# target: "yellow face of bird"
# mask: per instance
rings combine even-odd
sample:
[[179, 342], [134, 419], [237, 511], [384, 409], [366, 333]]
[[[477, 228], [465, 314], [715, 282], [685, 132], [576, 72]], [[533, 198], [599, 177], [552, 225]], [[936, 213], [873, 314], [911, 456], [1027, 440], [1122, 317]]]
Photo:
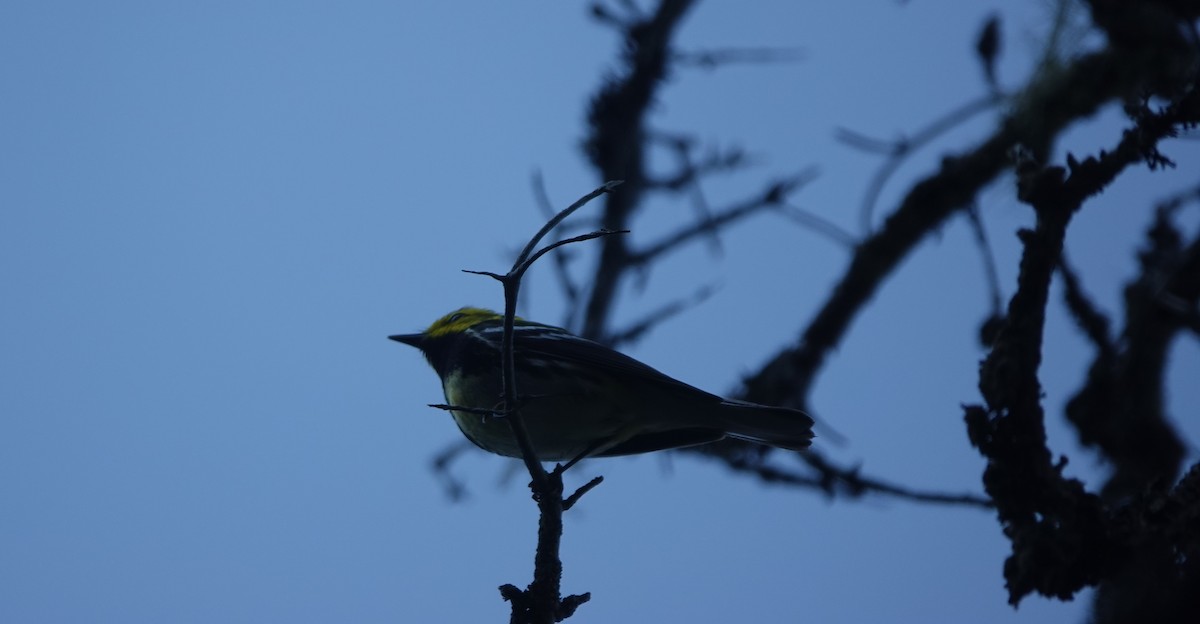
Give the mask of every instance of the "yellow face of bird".
[[448, 314], [437, 320], [423, 332], [429, 339], [463, 332], [481, 322], [492, 320], [501, 320], [502, 316], [492, 311], [484, 309], [471, 307], [465, 307]]

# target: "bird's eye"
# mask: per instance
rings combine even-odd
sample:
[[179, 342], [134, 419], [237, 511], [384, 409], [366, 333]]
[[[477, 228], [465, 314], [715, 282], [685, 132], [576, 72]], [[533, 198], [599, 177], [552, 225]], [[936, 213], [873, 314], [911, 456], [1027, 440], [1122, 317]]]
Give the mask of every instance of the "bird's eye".
[[457, 313], [452, 314], [447, 318], [446, 323], [453, 323], [463, 318], [464, 314], [460, 312], [455, 312]]

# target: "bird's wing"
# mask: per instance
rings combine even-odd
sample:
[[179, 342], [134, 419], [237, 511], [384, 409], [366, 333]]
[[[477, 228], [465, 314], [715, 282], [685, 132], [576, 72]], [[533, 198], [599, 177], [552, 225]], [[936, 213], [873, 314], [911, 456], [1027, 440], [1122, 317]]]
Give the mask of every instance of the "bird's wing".
[[618, 377], [634, 377], [644, 382], [653, 384], [665, 391], [683, 393], [694, 399], [708, 398], [717, 403], [724, 401], [722, 397], [709, 393], [671, 377], [631, 357], [599, 343], [572, 335], [551, 327], [528, 325], [518, 327], [514, 339], [514, 345], [520, 356], [579, 363], [584, 367]]

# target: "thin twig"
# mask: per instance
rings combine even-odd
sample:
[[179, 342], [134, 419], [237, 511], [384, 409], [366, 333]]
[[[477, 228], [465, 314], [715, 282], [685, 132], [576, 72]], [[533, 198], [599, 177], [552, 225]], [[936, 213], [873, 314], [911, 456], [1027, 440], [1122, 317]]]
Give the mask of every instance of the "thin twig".
[[993, 317], [996, 317], [1002, 313], [1002, 302], [1000, 282], [994, 256], [979, 211], [978, 205], [972, 202], [966, 211], [967, 218], [977, 243], [984, 266], [984, 271], [988, 286], [990, 297], [990, 305]]
[[837, 466], [812, 449], [800, 453], [800, 459], [815, 470], [815, 474], [803, 474], [785, 469], [767, 461], [765, 456], [752, 450], [753, 444], [736, 441], [726, 441], [719, 444], [691, 448], [682, 450], [718, 459], [734, 470], [753, 475], [765, 482], [818, 490], [833, 498], [841, 496], [856, 498], [871, 494], [880, 495], [913, 502], [954, 505], [989, 509], [994, 506], [987, 497], [969, 493], [955, 494], [917, 489], [904, 486], [873, 477], [864, 476], [858, 467], [848, 468]]
[[666, 236], [658, 242], [650, 245], [644, 249], [630, 254], [629, 261], [630, 265], [646, 265], [664, 254], [675, 250], [694, 239], [708, 234], [731, 223], [765, 209], [778, 207], [791, 192], [816, 178], [818, 171], [814, 168], [809, 168], [789, 179], [773, 183], [758, 197], [746, 201], [729, 209], [716, 213], [708, 219], [694, 223]]
[[863, 239], [856, 247], [855, 254], [821, 307], [791, 347], [783, 349], [746, 382], [745, 398], [756, 403], [803, 406], [815, 377], [832, 351], [842, 342], [850, 327], [887, 278], [920, 243], [958, 211], [971, 204], [979, 192], [1011, 166], [1010, 153], [1015, 145], [1023, 145], [1035, 154], [1046, 153], [1060, 131], [1078, 119], [1092, 114], [1103, 104], [1141, 83], [1151, 65], [1130, 64], [1127, 56], [1108, 50], [1080, 57], [1051, 84], [1028, 95], [1001, 122], [994, 134], [971, 148], [943, 158], [939, 169], [914, 184], [880, 229]]
[[894, 143], [890, 149], [883, 148], [884, 142], [870, 140], [844, 129], [839, 130], [837, 137], [846, 143], [861, 147], [869, 145], [871, 150], [886, 153], [890, 156], [877, 171], [868, 186], [860, 209], [862, 230], [864, 234], [871, 232], [874, 208], [883, 187], [908, 156], [945, 132], [964, 122], [974, 115], [989, 109], [1003, 101], [1003, 96], [993, 93], [988, 94], [955, 109], [916, 132], [913, 136]]
[[907, 139], [902, 137], [896, 140], [885, 140], [867, 136], [848, 128], [838, 127], [834, 131], [835, 139], [849, 146], [865, 152], [894, 156], [906, 152], [909, 148]]
[[537, 245], [544, 237], [570, 215], [584, 205], [599, 196], [612, 191], [624, 182], [620, 180], [613, 180], [606, 183], [584, 196], [549, 220], [529, 242], [518, 257], [513, 266], [513, 271], [524, 263]]
[[568, 244], [576, 243], [612, 235], [629, 233], [631, 230], [604, 230], [602, 229], [555, 242], [552, 244], [540, 249], [529, 258], [518, 268], [514, 269], [514, 274], [521, 277], [532, 265], [535, 261], [547, 253], [553, 250]]
[[690, 136], [670, 135], [659, 132], [647, 136], [648, 140], [663, 144], [675, 154], [680, 164], [674, 173], [668, 176], [646, 179], [644, 183], [646, 188], [652, 190], [662, 189], [672, 191], [678, 191], [697, 182], [700, 178], [717, 173], [731, 172], [757, 163], [759, 159], [754, 158], [738, 147], [731, 148], [727, 151], [722, 151], [716, 147], [711, 148], [708, 154], [698, 162], [692, 162], [691, 153], [694, 141]]
[[431, 461], [433, 472], [443, 483], [446, 494], [452, 501], [460, 501], [466, 497], [467, 491], [464, 483], [449, 472], [454, 461], [463, 453], [475, 446], [467, 440], [460, 438], [435, 455]]
[[721, 65], [736, 63], [750, 63], [759, 64], [793, 62], [805, 58], [805, 50], [798, 48], [733, 48], [720, 50], [697, 52], [675, 52], [672, 56], [672, 60], [679, 65], [692, 65], [711, 70]]
[[780, 205], [780, 214], [791, 219], [800, 225], [822, 235], [843, 247], [852, 250], [859, 243], [860, 239], [831, 221], [812, 212], [789, 204]]
[[[602, 179], [620, 179], [628, 182], [605, 198], [602, 227], [612, 230], [627, 229], [645, 194], [648, 180], [646, 140], [649, 115], [670, 73], [675, 34], [688, 13], [696, 4], [695, 0], [661, 0], [653, 9], [645, 12], [634, 10], [626, 11], [630, 19], [618, 22], [625, 42], [620, 67], [611, 73], [590, 101], [587, 113], [588, 133], [581, 147]], [[581, 337], [594, 339], [604, 334], [618, 293], [629, 268], [627, 244], [623, 237], [609, 237], [602, 242], [597, 265], [599, 269], [589, 281], [580, 330]]]
[[[553, 257], [555, 273], [566, 302], [570, 315], [578, 306], [579, 290], [572, 280], [568, 267], [566, 254], [555, 254]], [[552, 219], [555, 214], [540, 170], [533, 173], [531, 183], [536, 202], [540, 210], [546, 219]]]
[[621, 331], [615, 332], [606, 338], [604, 343], [612, 347], [633, 342], [639, 339], [653, 328], [674, 317], [689, 308], [697, 306], [710, 297], [716, 290], [715, 286], [709, 285], [700, 288], [688, 298], [672, 301], [652, 311]]
[[1063, 280], [1064, 290], [1063, 297], [1068, 310], [1078, 326], [1089, 338], [1103, 356], [1111, 358], [1116, 355], [1116, 348], [1110, 335], [1111, 322], [1108, 316], [1099, 309], [1083, 290], [1077, 273], [1070, 265], [1064, 253], [1059, 260], [1058, 271]]
[[[690, 192], [691, 204], [695, 213], [701, 221], [707, 221], [713, 219], [713, 212], [698, 179], [689, 186]], [[718, 229], [713, 229], [708, 237], [709, 245], [711, 252], [714, 257], [722, 257], [724, 250], [721, 240], [720, 233]]]
[[443, 404], [428, 404], [428, 407], [449, 411], [462, 412], [475, 414], [487, 417], [494, 417], [503, 415], [503, 413], [494, 409], [480, 408]]
[[[515, 364], [515, 315], [522, 278], [535, 261], [547, 253], [564, 245], [608, 235], [616, 232], [599, 231], [556, 242], [537, 250], [537, 245], [547, 234], [572, 213], [592, 199], [615, 188], [620, 182], [609, 182], [583, 197], [550, 219], [529, 242], [505, 276], [483, 271], [466, 271], [500, 280], [504, 290], [505, 306], [501, 352], [501, 366], [503, 414], [521, 451], [521, 457], [531, 477], [531, 488], [539, 510], [538, 544], [535, 554], [534, 578], [525, 591], [510, 585], [501, 586], [501, 596], [512, 604], [512, 622], [559, 622], [587, 599], [588, 595], [561, 597], [562, 564], [559, 554], [562, 532], [562, 514], [564, 510], [562, 468], [549, 473], [544, 469], [521, 416]], [[585, 491], [572, 495], [571, 505], [578, 499]]]
[[563, 501], [563, 511], [568, 511], [588, 492], [603, 482], [604, 476], [597, 476], [579, 488]]
[[[1102, 191], [1125, 169], [1134, 163], [1162, 163], [1156, 143], [1174, 133], [1175, 126], [1195, 122], [1197, 97], [1194, 90], [1158, 113], [1141, 113], [1134, 128], [1125, 131], [1114, 150], [1080, 161], [1067, 154], [1068, 168], [1018, 164], [1018, 199], [1032, 206], [1037, 217], [1035, 229], [1020, 231], [1024, 246], [1016, 291], [1009, 302], [1005, 322], [989, 354], [980, 367], [979, 388], [985, 404], [964, 407], [969, 439], [988, 461], [983, 480], [1013, 550], [1004, 568], [1009, 600], [1014, 605], [1031, 592], [1065, 599], [1105, 578], [1096, 572], [1128, 549], [1104, 499], [1087, 490], [1080, 481], [1062, 475], [1064, 461], [1054, 461], [1046, 442], [1042, 389], [1038, 375], [1042, 357], [1047, 304], [1052, 274], [1059, 268], [1068, 224], [1086, 199]], [[1164, 472], [1161, 460], [1153, 467], [1151, 477], [1175, 474], [1184, 451], [1176, 446]], [[1113, 499], [1125, 501], [1136, 491], [1130, 484], [1120, 484]], [[1166, 351], [1160, 335], [1140, 345], [1156, 351]], [[1138, 433], [1162, 418], [1143, 413]], [[1200, 244], [1193, 265], [1186, 272], [1189, 278], [1200, 274]], [[1153, 380], [1149, 402], [1162, 404], [1156, 390], [1161, 382]], [[1167, 234], [1169, 248], [1174, 249], [1176, 236]], [[1200, 280], [1195, 280], [1195, 295], [1200, 298]], [[1126, 336], [1135, 348], [1142, 341]], [[1148, 404], [1141, 404], [1140, 411], [1150, 412]], [[1150, 479], [1136, 479], [1139, 488]], [[1154, 366], [1164, 358], [1155, 354]], [[1128, 467], [1119, 462], [1118, 473]]]

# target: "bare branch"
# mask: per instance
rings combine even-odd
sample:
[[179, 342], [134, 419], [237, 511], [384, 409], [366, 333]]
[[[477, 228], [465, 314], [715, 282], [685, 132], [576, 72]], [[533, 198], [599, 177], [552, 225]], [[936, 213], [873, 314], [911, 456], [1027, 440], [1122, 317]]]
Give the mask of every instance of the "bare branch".
[[503, 412], [493, 409], [479, 408], [442, 404], [428, 404], [429, 407], [449, 411], [456, 411], [475, 414], [487, 417], [498, 417], [503, 416]]
[[652, 311], [623, 330], [615, 332], [606, 338], [605, 343], [613, 347], [634, 342], [657, 326], [690, 308], [695, 307], [710, 297], [716, 290], [715, 286], [703, 286], [686, 299], [679, 299], [668, 303]]
[[[588, 113], [588, 136], [584, 143], [584, 151], [603, 179], [622, 179], [627, 183], [607, 196], [602, 227], [611, 230], [627, 229], [646, 189], [647, 175], [645, 163], [646, 117], [668, 72], [673, 37], [683, 18], [694, 4], [694, 0], [661, 0], [652, 15], [632, 19], [621, 25], [626, 45], [623, 53], [622, 66], [591, 100]], [[584, 310], [582, 337], [594, 339], [604, 334], [615, 297], [628, 265], [628, 249], [624, 237], [609, 237], [602, 241], [598, 264]]]
[[[561, 253], [553, 255], [555, 274], [559, 283], [560, 289], [566, 301], [568, 310], [572, 311], [577, 307], [580, 295], [578, 287], [574, 284], [567, 266], [568, 261], [566, 254]], [[555, 214], [546, 189], [544, 179], [540, 171], [534, 171], [531, 180], [532, 189], [538, 206], [546, 219], [551, 219]]]
[[599, 1], [591, 3], [590, 9], [592, 17], [602, 25], [621, 30], [626, 30], [634, 23], [644, 18], [640, 8], [631, 0], [616, 0], [626, 15], [620, 17]]
[[[522, 453], [522, 457], [531, 476], [535, 492], [543, 492], [545, 498], [550, 496], [555, 486], [541, 465], [514, 402], [517, 395], [513, 342], [516, 305], [523, 275], [539, 257], [556, 248], [569, 243], [604, 236], [609, 232], [598, 232], [555, 243], [535, 252], [537, 243], [572, 213], [596, 197], [609, 192], [621, 184], [617, 181], [607, 183], [584, 196], [549, 220], [529, 242], [518, 257], [509, 273], [503, 276], [485, 272], [472, 272], [490, 276], [501, 281], [503, 285], [505, 298], [504, 329], [502, 344], [502, 376], [504, 391], [504, 413]], [[561, 478], [556, 486], [561, 496]], [[553, 549], [557, 560], [557, 544]], [[558, 594], [554, 593], [554, 600], [558, 601]], [[544, 518], [548, 510], [543, 510]]]
[[613, 231], [604, 229], [587, 233], [558, 241], [545, 247], [540, 249], [536, 252], [518, 267], [514, 269], [514, 274], [521, 277], [532, 265], [537, 260], [549, 252], [565, 245], [576, 243], [612, 235], [623, 234], [629, 233], [629, 230], [619, 230]]
[[675, 173], [661, 178], [647, 178], [645, 185], [648, 190], [660, 190], [679, 191], [698, 182], [700, 178], [711, 174], [735, 171], [756, 163], [755, 159], [740, 148], [734, 147], [724, 151], [714, 147], [708, 150], [699, 161], [695, 161], [692, 156], [695, 139], [685, 135], [669, 135], [659, 131], [647, 137], [651, 141], [663, 144], [674, 154], [679, 164]]
[[[745, 153], [739, 149], [734, 149], [726, 153], [716, 149], [711, 150], [700, 163], [693, 162], [692, 149], [696, 142], [694, 138], [684, 135], [669, 135], [658, 133], [647, 138], [651, 141], [664, 144], [671, 150], [678, 162], [677, 171], [674, 175], [659, 180], [647, 179], [645, 187], [649, 190], [667, 190], [677, 192], [687, 191], [691, 199], [691, 204], [701, 222], [712, 219], [712, 211], [700, 185], [701, 178], [708, 174], [738, 169], [746, 165]], [[708, 238], [714, 254], [720, 254], [722, 250], [718, 230], [714, 229], [709, 234]]]
[[1079, 277], [1070, 265], [1064, 253], [1060, 258], [1058, 270], [1063, 280], [1064, 290], [1064, 302], [1073, 319], [1079, 327], [1107, 360], [1116, 355], [1116, 348], [1110, 336], [1110, 319], [1103, 313], [1082, 288]]
[[972, 203], [966, 211], [969, 223], [976, 240], [984, 266], [984, 270], [990, 296], [990, 305], [993, 318], [999, 317], [1002, 312], [1001, 287], [993, 253], [977, 205]]
[[873, 214], [875, 205], [885, 184], [909, 155], [978, 113], [988, 110], [1003, 101], [1003, 97], [993, 92], [960, 106], [915, 133], [913, 137], [899, 140], [887, 148], [884, 142], [870, 139], [843, 129], [839, 130], [838, 137], [845, 142], [874, 151], [888, 154], [889, 158], [880, 166], [867, 188], [860, 211], [861, 217], [861, 226], [864, 233], [873, 231]]
[[[1065, 176], [1061, 167], [1028, 173], [1022, 197], [1033, 204], [1039, 216], [1036, 231], [1022, 231], [1025, 248], [1017, 291], [1009, 303], [1007, 320], [980, 372], [980, 389], [988, 407], [966, 406], [966, 419], [970, 440], [990, 460], [984, 476], [985, 486], [997, 504], [1001, 521], [1014, 544], [1014, 553], [1006, 567], [1010, 603], [1016, 605], [1024, 595], [1036, 589], [1044, 594], [1067, 598], [1080, 588], [1071, 580], [1064, 587], [1061, 580], [1031, 568], [1045, 558], [1031, 553], [1026, 563], [1017, 558], [1018, 544], [1057, 543], [1069, 535], [1090, 536], [1102, 533], [1099, 500], [1084, 490], [1081, 482], [1061, 476], [1061, 466], [1055, 466], [1046, 447], [1040, 385], [1038, 377], [1045, 310], [1051, 276], [1058, 261], [1069, 220], [1079, 203], [1058, 201]], [[1087, 565], [1099, 568], [1100, 547], [1093, 539], [1075, 537], [1083, 543], [1063, 544], [1065, 565], [1075, 570]], [[1016, 496], [1054, 497], [1055, 504], [1016, 502]], [[1013, 491], [1017, 479], [1025, 484]], [[1063, 518], [1068, 509], [1075, 510], [1069, 518]]]
[[795, 206], [784, 204], [779, 208], [779, 214], [787, 217], [802, 226], [821, 235], [847, 249], [854, 249], [860, 240], [852, 234], [831, 221], [811, 212]]
[[683, 228], [640, 251], [629, 254], [629, 263], [633, 265], [645, 265], [699, 237], [707, 235], [732, 223], [766, 209], [778, 207], [789, 193], [815, 179], [817, 173], [815, 168], [809, 168], [787, 180], [778, 181], [769, 186], [760, 196], [743, 202], [733, 207], [717, 213], [708, 219]]
[[683, 66], [694, 66], [709, 70], [713, 70], [720, 66], [738, 63], [749, 64], [761, 64], [795, 62], [805, 58], [805, 51], [800, 48], [730, 48], [728, 49], [692, 52], [675, 52], [672, 56], [672, 61]]
[[[542, 465], [521, 416], [515, 366], [515, 315], [522, 278], [532, 265], [545, 254], [565, 245], [618, 233], [607, 231], [594, 232], [555, 242], [540, 249], [536, 249], [539, 242], [569, 215], [595, 197], [613, 191], [621, 182], [609, 182], [586, 195], [548, 220], [523, 249], [508, 273], [504, 275], [481, 271], [465, 272], [489, 276], [502, 282], [504, 291], [505, 305], [501, 351], [502, 409], [500, 413], [508, 424], [521, 453], [521, 457], [531, 477], [531, 489], [539, 510], [539, 525], [533, 580], [524, 591], [510, 585], [501, 586], [502, 597], [511, 603], [511, 622], [559, 622], [586, 600], [588, 595], [561, 598], [562, 563], [559, 554], [562, 532], [562, 516], [564, 505], [562, 474], [566, 467], [560, 467], [548, 473]], [[435, 407], [493, 415], [493, 411], [442, 405]], [[583, 492], [577, 492], [569, 502], [574, 503]], [[587, 488], [596, 487], [598, 480]]]
[[563, 511], [568, 511], [588, 492], [603, 482], [604, 476], [597, 476], [584, 485], [579, 488], [572, 494], [563, 501]]
[[[690, 192], [691, 205], [696, 216], [700, 220], [705, 221], [713, 219], [713, 212], [701, 187], [698, 180], [689, 186]], [[714, 256], [719, 256], [723, 254], [723, 247], [718, 230], [714, 229], [708, 238], [710, 249]]]
[[518, 257], [513, 266], [514, 272], [526, 262], [539, 242], [565, 219], [581, 207], [597, 197], [612, 191], [624, 182], [620, 180], [614, 180], [608, 182], [582, 197], [574, 203], [551, 218], [529, 242]]
[[500, 281], [504, 281], [504, 276], [496, 273], [485, 271], [462, 269], [461, 271], [465, 273], [477, 275], [487, 276]]
[[893, 156], [906, 153], [909, 149], [908, 140], [902, 137], [893, 141], [873, 138], [844, 127], [836, 127], [834, 133], [835, 138], [845, 144], [865, 152]]
[[1101, 105], [1137, 86], [1158, 67], [1145, 58], [1133, 63], [1127, 56], [1108, 50], [1079, 58], [1072, 66], [1057, 74], [1054, 81], [1030, 92], [1001, 123], [996, 132], [973, 149], [943, 159], [938, 171], [913, 185], [883, 227], [860, 243], [852, 260], [824, 304], [793, 346], [780, 352], [754, 376], [746, 380], [746, 399], [759, 403], [803, 407], [812, 381], [829, 353], [841, 342], [848, 328], [887, 277], [918, 244], [956, 212], [972, 204], [978, 192], [1010, 166], [1009, 152], [1020, 143], [1036, 154], [1047, 153], [1057, 134], [1074, 120], [1091, 115]]
[[454, 461], [465, 452], [476, 447], [466, 439], [460, 439], [448, 445], [435, 455], [431, 461], [433, 472], [442, 482], [446, 495], [453, 501], [462, 501], [467, 495], [467, 491], [464, 483], [450, 473], [450, 468]]
[[976, 40], [976, 51], [982, 67], [987, 84], [994, 91], [998, 91], [998, 83], [995, 68], [1001, 47], [1001, 23], [999, 14], [993, 13], [987, 19]]
[[953, 494], [915, 489], [863, 475], [858, 467], [847, 468], [835, 465], [818, 452], [811, 449], [798, 454], [799, 458], [814, 470], [814, 474], [803, 474], [787, 470], [771, 463], [756, 445], [739, 441], [727, 440], [722, 442], [683, 450], [690, 453], [718, 459], [736, 471], [753, 475], [766, 483], [781, 484], [820, 491], [832, 498], [840, 497], [857, 498], [870, 494], [885, 496], [912, 502], [954, 505], [991, 509], [993, 505], [987, 497], [971, 494]]
[[[1137, 127], [1124, 133], [1115, 150], [1080, 162], [1068, 154], [1068, 168], [1031, 166], [1018, 167], [1018, 198], [1032, 206], [1037, 216], [1036, 229], [1020, 232], [1024, 244], [1017, 289], [1009, 303], [1006, 319], [992, 350], [980, 368], [980, 389], [985, 406], [964, 406], [969, 438], [988, 461], [983, 480], [1014, 550], [1004, 566], [1010, 602], [1015, 605], [1031, 591], [1064, 599], [1102, 579], [1098, 572], [1124, 551], [1123, 536], [1111, 526], [1111, 518], [1100, 497], [1087, 491], [1080, 481], [1062, 476], [1065, 459], [1054, 463], [1046, 443], [1039, 371], [1050, 279], [1060, 262], [1067, 225], [1086, 199], [1104, 189], [1123, 169], [1136, 162], [1153, 162], [1157, 141], [1172, 134], [1174, 124], [1193, 119], [1200, 96], [1193, 91], [1158, 116], [1138, 118]], [[1160, 382], [1152, 379], [1148, 402], [1140, 405], [1140, 411], [1154, 411], [1152, 403], [1161, 402]], [[1125, 501], [1132, 492], [1127, 481], [1108, 498]], [[1138, 474], [1137, 484], [1144, 485], [1153, 476], [1162, 476], [1162, 461], [1155, 461], [1155, 475]], [[1139, 429], [1161, 419], [1146, 414]], [[1151, 337], [1150, 348], [1159, 352], [1162, 341]], [[1200, 297], [1200, 277], [1190, 277]], [[1183, 453], [1178, 449], [1171, 460], [1177, 465]], [[1194, 269], [1200, 275], [1200, 251]]]

